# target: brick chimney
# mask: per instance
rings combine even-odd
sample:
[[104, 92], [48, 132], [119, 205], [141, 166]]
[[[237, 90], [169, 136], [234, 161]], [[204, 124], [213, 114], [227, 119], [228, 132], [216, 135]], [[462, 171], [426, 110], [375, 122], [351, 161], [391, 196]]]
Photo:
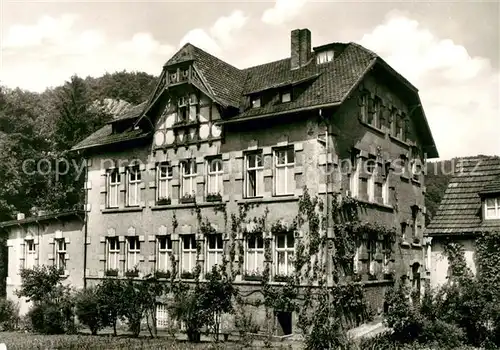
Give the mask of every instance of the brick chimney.
[[291, 69], [295, 69], [299, 68], [303, 66], [308, 62], [311, 57], [311, 33], [309, 29], [296, 29], [291, 32]]

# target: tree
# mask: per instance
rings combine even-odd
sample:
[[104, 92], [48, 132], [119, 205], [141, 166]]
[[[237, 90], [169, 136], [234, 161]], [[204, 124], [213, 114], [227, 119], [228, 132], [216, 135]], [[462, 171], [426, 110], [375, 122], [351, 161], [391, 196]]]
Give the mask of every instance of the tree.
[[117, 334], [117, 322], [122, 313], [123, 292], [124, 288], [123, 282], [119, 280], [115, 279], [105, 279], [98, 287], [98, 291], [99, 299], [98, 303], [102, 305], [103, 319], [103, 323], [106, 325], [112, 326], [114, 336], [118, 335]]
[[107, 316], [104, 312], [105, 308], [102, 302], [104, 301], [99, 296], [99, 288], [92, 286], [78, 292], [75, 297], [76, 314], [79, 321], [90, 329], [92, 335], [96, 335], [98, 331], [106, 326]]

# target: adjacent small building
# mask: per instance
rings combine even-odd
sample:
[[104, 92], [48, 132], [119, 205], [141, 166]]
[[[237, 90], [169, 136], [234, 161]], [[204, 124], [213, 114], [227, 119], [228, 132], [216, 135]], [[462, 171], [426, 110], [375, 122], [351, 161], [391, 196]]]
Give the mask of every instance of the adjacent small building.
[[66, 277], [64, 282], [76, 288], [82, 288], [84, 284], [84, 239], [85, 235], [84, 224], [84, 211], [72, 211], [56, 214], [43, 214], [33, 217], [25, 218], [23, 214], [19, 214], [16, 220], [0, 222], [0, 233], [7, 235], [8, 267], [7, 284], [7, 298], [19, 303], [20, 314], [24, 314], [29, 310], [30, 304], [23, 298], [18, 298], [16, 292], [21, 286], [21, 280], [20, 273], [21, 269], [44, 265], [55, 266], [60, 269], [62, 275]]
[[500, 231], [500, 156], [480, 156], [459, 159], [455, 167], [455, 173], [449, 183], [444, 196], [438, 209], [431, 222], [426, 229], [425, 233], [430, 244], [427, 256], [427, 262], [429, 266], [431, 286], [436, 287], [446, 282], [449, 275], [449, 267], [448, 260], [443, 251], [443, 247], [446, 242], [455, 242], [463, 245], [468, 266], [475, 272], [475, 239], [480, 232]]

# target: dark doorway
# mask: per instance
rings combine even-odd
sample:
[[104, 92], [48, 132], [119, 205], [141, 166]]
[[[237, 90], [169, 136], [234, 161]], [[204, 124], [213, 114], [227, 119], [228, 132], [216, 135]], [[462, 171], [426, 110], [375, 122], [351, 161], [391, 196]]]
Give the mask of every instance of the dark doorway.
[[277, 329], [278, 335], [287, 335], [292, 334], [292, 313], [290, 312], [285, 312], [279, 311], [275, 313], [276, 317], [277, 325]]

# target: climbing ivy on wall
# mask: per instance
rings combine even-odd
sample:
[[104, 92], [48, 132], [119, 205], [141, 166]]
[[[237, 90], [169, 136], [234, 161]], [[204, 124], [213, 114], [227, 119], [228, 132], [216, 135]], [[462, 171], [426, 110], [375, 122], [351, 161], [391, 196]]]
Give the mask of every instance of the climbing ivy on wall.
[[[265, 330], [269, 336], [274, 335], [275, 321], [275, 312], [295, 312], [298, 316], [298, 326], [307, 337], [308, 348], [328, 348], [340, 346], [346, 342], [345, 329], [366, 319], [368, 314], [362, 285], [356, 277], [353, 267], [356, 251], [361, 241], [369, 239], [395, 241], [396, 230], [376, 224], [360, 221], [358, 215], [360, 204], [356, 199], [335, 193], [329, 204], [329, 212], [325, 211], [323, 199], [310, 193], [305, 186], [298, 202], [297, 213], [291, 222], [275, 221], [270, 223], [267, 205], [260, 216], [250, 217], [249, 213], [260, 204], [241, 204], [237, 213], [227, 213], [224, 204], [214, 208], [216, 213], [222, 213], [224, 218], [224, 239], [226, 246], [223, 253], [223, 277], [234, 283], [237, 276], [244, 276], [245, 272], [245, 240], [252, 235], [262, 234], [264, 249], [264, 267], [261, 278], [260, 298], [248, 298], [252, 292], [244, 294], [236, 289], [234, 299], [239, 309], [248, 305], [257, 306], [264, 305], [267, 321]], [[293, 267], [293, 273], [286, 276], [273, 274], [273, 247], [273, 237], [282, 234], [293, 235], [295, 244]], [[217, 233], [208, 217], [203, 217], [200, 207], [195, 203], [193, 214], [197, 219], [199, 231], [204, 236]], [[194, 274], [194, 289], [198, 291], [200, 283], [201, 266], [199, 257], [201, 253], [201, 244], [197, 238], [197, 262]], [[174, 232], [178, 225], [174, 214]], [[183, 285], [183, 281], [177, 281], [179, 288]], [[170, 282], [174, 282], [174, 272]]]

